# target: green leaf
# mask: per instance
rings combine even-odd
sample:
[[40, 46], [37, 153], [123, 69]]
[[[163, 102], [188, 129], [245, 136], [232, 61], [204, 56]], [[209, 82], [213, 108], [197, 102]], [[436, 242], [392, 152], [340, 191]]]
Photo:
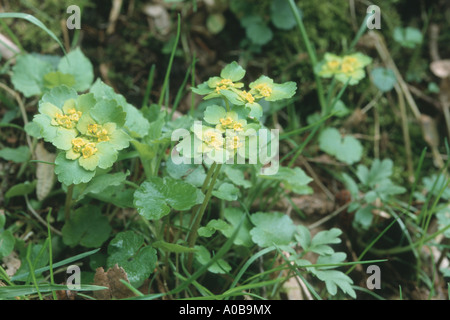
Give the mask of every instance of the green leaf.
[[90, 171], [86, 170], [80, 166], [78, 160], [72, 160], [66, 159], [65, 152], [60, 152], [55, 160], [55, 172], [57, 176], [59, 181], [67, 185], [85, 183], [89, 182], [95, 175], [95, 171]]
[[218, 189], [213, 191], [212, 194], [216, 197], [223, 200], [229, 201], [233, 201], [237, 200], [240, 193], [239, 189], [234, 186], [233, 184], [227, 183], [222, 183]]
[[366, 205], [366, 206], [359, 208], [356, 212], [354, 218], [354, 223], [359, 226], [365, 230], [369, 229], [372, 223], [373, 219], [373, 214], [372, 212], [375, 207], [371, 205]]
[[94, 78], [93, 67], [90, 61], [85, 56], [79, 48], [77, 48], [61, 58], [58, 66], [58, 70], [63, 73], [67, 74], [71, 74], [75, 79], [75, 83], [74, 88], [78, 91], [84, 91], [90, 88]]
[[448, 184], [449, 182], [444, 174], [434, 174], [428, 177], [424, 177], [422, 180], [424, 188], [424, 189], [427, 193], [432, 192], [433, 195], [437, 197], [443, 188], [447, 185], [447, 186], [444, 190], [441, 195], [442, 198], [446, 200], [450, 200], [450, 187]]
[[255, 226], [250, 232], [253, 242], [262, 247], [269, 247], [273, 245], [285, 245], [289, 244], [293, 237], [296, 227], [290, 217], [285, 214], [277, 212], [271, 213], [258, 212], [251, 215], [250, 220]]
[[[437, 211], [436, 214], [437, 221], [441, 228], [443, 228], [449, 225], [450, 225], [450, 208], [449, 206], [445, 206]], [[450, 238], [450, 229], [448, 229], [444, 232], [444, 236], [448, 238]]]
[[273, 33], [271, 29], [267, 26], [260, 16], [245, 16], [241, 21], [242, 25], [246, 30], [246, 34], [249, 39], [255, 44], [260, 45], [264, 45], [271, 41], [273, 37]]
[[122, 184], [126, 179], [129, 174], [129, 172], [126, 173], [120, 172], [112, 174], [104, 174], [96, 176], [87, 184], [78, 197], [79, 200], [89, 193], [98, 193], [96, 194], [103, 192], [107, 188], [111, 186], [118, 186]]
[[102, 215], [100, 208], [95, 206], [87, 205], [75, 210], [70, 220], [66, 222], [62, 229], [63, 239], [64, 244], [73, 247], [79, 244], [85, 247], [90, 248], [100, 247], [105, 241], [107, 241], [112, 230], [107, 217]]
[[375, 159], [372, 164], [370, 170], [366, 167], [362, 165], [358, 165], [356, 175], [363, 184], [369, 187], [373, 187], [383, 181], [387, 179], [392, 175], [393, 163], [391, 159], [385, 159], [381, 161], [379, 159]]
[[52, 104], [57, 107], [61, 109], [66, 101], [72, 99], [76, 100], [78, 96], [77, 92], [72, 88], [63, 85], [58, 87], [52, 88], [49, 92], [45, 93], [39, 102], [39, 108], [40, 108], [47, 102]]
[[222, 220], [213, 219], [208, 222], [208, 224], [204, 227], [198, 228], [198, 232], [199, 236], [206, 237], [210, 237], [214, 234], [216, 230], [218, 230], [222, 231], [222, 233], [226, 232], [230, 229], [232, 229], [232, 227], [226, 222]]
[[350, 164], [360, 161], [363, 152], [363, 148], [360, 142], [355, 138], [351, 136], [346, 136], [342, 138], [340, 133], [337, 129], [333, 128], [327, 128], [319, 135], [319, 148], [329, 154], [336, 157], [339, 160], [345, 163]]
[[353, 199], [357, 199], [359, 191], [358, 186], [354, 180], [346, 173], [342, 173], [342, 176], [343, 182], [350, 193]]
[[[338, 264], [344, 262], [346, 258], [346, 254], [343, 252], [336, 252], [329, 255], [322, 255], [318, 257], [316, 264]], [[330, 269], [332, 268], [336, 268], [336, 266], [330, 266], [328, 267], [320, 267], [320, 270]]]
[[350, 112], [350, 111], [341, 100], [339, 100], [333, 105], [333, 110], [332, 108], [331, 113], [333, 113], [338, 117], [343, 117], [349, 114]]
[[132, 231], [125, 231], [117, 234], [113, 240], [109, 243], [107, 251], [108, 252], [107, 265], [109, 268], [117, 264], [125, 270], [131, 285], [135, 287], [140, 287], [153, 271], [155, 267], [157, 259], [157, 253], [155, 249], [149, 246], [144, 246], [144, 238], [143, 236]]
[[116, 123], [119, 127], [123, 126], [125, 122], [126, 114], [123, 110], [122, 107], [117, 104], [116, 100], [111, 100], [103, 99], [98, 101], [94, 107], [90, 110], [90, 114], [94, 120], [101, 124], [111, 122]]
[[15, 239], [11, 231], [9, 230], [5, 230], [7, 231], [0, 232], [0, 259], [9, 255], [12, 251], [14, 249]]
[[210, 105], [209, 107], [208, 105], [204, 113], [204, 120], [209, 123], [212, 124], [219, 124], [221, 119], [226, 117], [226, 111], [223, 107], [216, 105]]
[[147, 219], [152, 220], [161, 218], [169, 213], [171, 208], [182, 211], [187, 210], [200, 203], [203, 201], [204, 195], [195, 187], [185, 182], [176, 180], [169, 177], [164, 177], [164, 179], [157, 177], [152, 177], [147, 181], [143, 182], [140, 188], [134, 192], [134, 203], [139, 213]]
[[234, 82], [241, 80], [245, 75], [246, 71], [235, 61], [232, 62], [226, 66], [224, 68], [221, 72], [220, 76], [224, 79], [229, 79]]
[[50, 72], [45, 75], [43, 79], [43, 84], [45, 88], [50, 89], [63, 85], [67, 86], [68, 87], [73, 87], [75, 84], [75, 79], [73, 75], [59, 72]]
[[238, 186], [242, 186], [244, 188], [249, 188], [253, 185], [250, 181], [246, 180], [244, 174], [242, 170], [233, 168], [230, 166], [224, 166], [223, 170], [225, 174], [232, 183]]
[[35, 189], [37, 181], [35, 179], [34, 181], [30, 183], [31, 182], [27, 181], [23, 183], [17, 184], [10, 188], [5, 194], [5, 198], [9, 198], [17, 196], [21, 196], [26, 195], [32, 193]]
[[[278, 28], [284, 30], [290, 30], [296, 25], [296, 21], [295, 17], [287, 0], [272, 0], [271, 7], [271, 19], [273, 24]], [[300, 11], [297, 7], [297, 10], [300, 14]]]
[[316, 234], [311, 241], [311, 245], [309, 250], [319, 254], [319, 255], [328, 254], [333, 254], [334, 251], [329, 244], [336, 244], [341, 242], [341, 239], [339, 237], [342, 233], [341, 229], [335, 228], [331, 228], [333, 229], [321, 231]]
[[423, 37], [419, 29], [411, 27], [402, 28], [397, 26], [394, 30], [393, 37], [396, 42], [400, 43], [401, 46], [408, 48], [414, 48], [418, 45], [422, 43], [423, 39]]
[[4, 210], [0, 211], [0, 229], [3, 229], [5, 225], [6, 221], [6, 217], [4, 211], [2, 211]]
[[285, 167], [280, 167], [277, 173], [273, 175], [269, 175], [265, 176], [265, 175], [259, 176], [266, 179], [278, 180], [283, 183], [284, 187], [288, 190], [290, 190], [298, 194], [310, 194], [314, 191], [309, 187], [307, 186], [313, 179], [308, 176], [301, 168], [297, 167], [293, 168]]
[[311, 234], [308, 228], [303, 225], [298, 225], [297, 228], [298, 231], [296, 235], [295, 233], [295, 237], [298, 242], [302, 247], [304, 250], [308, 250], [311, 244]]
[[21, 146], [17, 148], [4, 148], [0, 150], [0, 158], [2, 158], [6, 160], [11, 161], [18, 163], [26, 162], [30, 158], [30, 154], [29, 149], [27, 146]]
[[35, 95], [39, 95], [43, 92], [44, 88], [44, 76], [53, 70], [53, 68], [51, 64], [36, 57], [32, 55], [28, 54], [29, 55], [21, 55], [16, 58], [16, 63], [12, 69], [13, 73], [11, 79], [15, 89], [23, 93], [25, 97], [30, 97]]
[[[218, 259], [216, 262], [211, 265], [208, 269], [211, 273], [220, 274], [225, 274], [231, 271], [231, 267], [226, 261], [222, 259]], [[209, 252], [205, 247], [201, 246], [194, 246], [197, 251], [195, 255], [196, 260], [200, 265], [204, 265], [208, 263], [211, 259], [211, 256]]]
[[395, 85], [397, 83], [397, 79], [394, 72], [391, 69], [378, 67], [380, 68], [374, 68], [371, 72], [371, 74], [373, 82], [378, 89], [383, 92], [387, 92], [391, 90]]
[[338, 287], [345, 293], [349, 295], [353, 298], [356, 298], [356, 294], [353, 288], [352, 289], [353, 280], [341, 271], [335, 270], [316, 270], [314, 273], [319, 279], [325, 282], [328, 293], [333, 296], [337, 294], [337, 289]]
[[192, 164], [184, 164], [186, 163], [175, 164], [171, 157], [167, 160], [166, 165], [167, 172], [172, 178], [176, 179], [183, 180], [197, 187], [201, 187], [203, 185], [206, 175], [204, 167], [200, 165]]
[[141, 138], [145, 137], [148, 133], [150, 128], [150, 122], [145, 118], [140, 110], [128, 103], [123, 106], [123, 110], [124, 110], [126, 114], [126, 118], [124, 126], [129, 130], [131, 135], [136, 138]]
[[231, 224], [232, 228], [220, 230], [227, 238], [231, 237], [236, 229], [240, 224], [244, 216], [245, 216], [244, 220], [233, 242], [236, 245], [241, 245], [247, 247], [253, 246], [253, 242], [250, 233], [251, 228], [252, 230], [252, 225], [250, 221], [247, 217], [245, 212], [237, 208], [230, 207], [225, 209], [224, 218]]

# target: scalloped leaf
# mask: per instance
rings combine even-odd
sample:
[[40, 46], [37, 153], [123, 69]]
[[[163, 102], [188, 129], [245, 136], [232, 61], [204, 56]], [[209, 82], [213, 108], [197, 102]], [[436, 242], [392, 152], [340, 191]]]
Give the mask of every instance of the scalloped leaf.
[[88, 89], [91, 85], [93, 81], [94, 77], [93, 67], [91, 63], [82, 52], [78, 47], [76, 49], [67, 54], [64, 58], [63, 56], [59, 62], [58, 69], [60, 72], [73, 75], [75, 81], [74, 88], [78, 91], [84, 91]]
[[53, 66], [49, 63], [31, 54], [21, 55], [16, 58], [16, 63], [12, 69], [13, 73], [11, 79], [15, 89], [23, 93], [25, 97], [30, 97], [36, 95], [40, 95], [44, 89], [44, 76], [53, 70]]
[[88, 248], [94, 248], [99, 247], [106, 241], [107, 241], [112, 230], [107, 217], [102, 215], [100, 208], [90, 205], [89, 205], [76, 209], [70, 220], [66, 222], [62, 229], [63, 239], [64, 244], [73, 247], [79, 244]]
[[110, 268], [117, 264], [125, 270], [131, 284], [135, 287], [140, 287], [153, 271], [157, 260], [157, 253], [155, 249], [149, 246], [143, 246], [145, 237], [132, 231], [125, 231], [117, 234], [113, 240], [109, 243], [107, 251], [108, 251], [107, 266]]
[[204, 196], [197, 188], [190, 184], [183, 181], [179, 181], [169, 177], [162, 178], [156, 177], [152, 177], [147, 181], [143, 182], [141, 186], [134, 194], [134, 203], [139, 213], [147, 219], [152, 220], [159, 219], [170, 213], [170, 208], [181, 211], [189, 209], [203, 201]]
[[95, 175], [95, 171], [90, 171], [86, 170], [80, 166], [78, 160], [72, 160], [66, 159], [65, 152], [60, 152], [55, 160], [55, 172], [59, 181], [67, 185], [85, 183], [89, 182]]

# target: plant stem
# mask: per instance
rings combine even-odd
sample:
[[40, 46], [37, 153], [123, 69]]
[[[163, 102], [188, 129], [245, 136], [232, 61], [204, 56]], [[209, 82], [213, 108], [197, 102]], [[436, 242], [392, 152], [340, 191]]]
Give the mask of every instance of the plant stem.
[[[197, 231], [200, 225], [203, 216], [212, 194], [213, 189], [218, 176], [221, 170], [222, 164], [217, 164], [213, 176], [212, 174], [211, 182], [208, 189], [203, 202], [196, 215], [194, 223], [190, 231], [188, 239], [188, 246], [193, 248], [198, 235]], [[190, 252], [188, 262], [188, 269], [190, 269], [192, 263], [192, 259], [193, 255]], [[212, 167], [214, 169], [211, 165], [210, 172]]]
[[72, 199], [73, 193], [74, 184], [71, 184], [68, 188], [68, 190], [66, 196], [64, 214], [65, 212], [65, 221], [67, 222], [70, 218], [70, 212]]
[[160, 97], [158, 103], [159, 107], [161, 108], [165, 94], [165, 93], [167, 89], [169, 78], [175, 54], [179, 39], [180, 35], [180, 26], [181, 24], [180, 19], [180, 15], [178, 15], [178, 20], [177, 31], [175, 40], [170, 57], [168, 66], [163, 84], [163, 86], [160, 93]]
[[[306, 32], [302, 19], [299, 15], [296, 5], [293, 0], [289, 0], [289, 3], [300, 31], [302, 37], [306, 47], [307, 52], [312, 64], [313, 70], [317, 64], [317, 57]], [[323, 115], [326, 109], [326, 104], [323, 87], [319, 77], [314, 71], [314, 74], [317, 90], [319, 100], [321, 107]]]

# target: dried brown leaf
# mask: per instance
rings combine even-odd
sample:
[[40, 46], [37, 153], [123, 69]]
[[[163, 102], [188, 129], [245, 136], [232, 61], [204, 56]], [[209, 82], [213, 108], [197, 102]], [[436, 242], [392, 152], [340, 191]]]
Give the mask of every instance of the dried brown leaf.
[[129, 283], [127, 275], [124, 269], [116, 264], [113, 268], [109, 268], [106, 273], [102, 267], [96, 269], [96, 272], [94, 278], [94, 284], [100, 286], [108, 287], [110, 289], [100, 290], [94, 292], [94, 297], [99, 300], [122, 299], [134, 296], [133, 292], [126, 287], [120, 280], [124, 280]]
[[[38, 162], [36, 168], [36, 173], [37, 181], [36, 190], [37, 200], [41, 201], [49, 194], [52, 188], [55, 181], [54, 166], [47, 164]], [[35, 151], [36, 156], [37, 160], [41, 161], [50, 162], [54, 162], [55, 158], [55, 154], [48, 152], [44, 147], [43, 142], [37, 144]]]

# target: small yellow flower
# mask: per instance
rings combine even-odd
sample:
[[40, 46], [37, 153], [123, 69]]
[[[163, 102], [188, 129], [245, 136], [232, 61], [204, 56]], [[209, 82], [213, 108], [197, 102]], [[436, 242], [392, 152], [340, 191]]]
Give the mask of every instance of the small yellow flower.
[[243, 124], [239, 122], [235, 122], [233, 125], [233, 129], [236, 131], [242, 131], [243, 129]]
[[86, 144], [85, 140], [81, 138], [74, 138], [76, 139], [72, 139], [71, 143], [72, 141], [73, 148], [72, 148], [75, 153], [80, 153], [83, 146], [87, 145]]
[[251, 104], [254, 103], [255, 99], [251, 93], [247, 92], [245, 90], [240, 93], [241, 97], [249, 103]]
[[243, 145], [241, 141], [240, 140], [239, 136], [235, 136], [227, 138], [227, 148], [230, 149], [237, 149], [241, 147]]
[[233, 81], [229, 79], [223, 79], [219, 81], [216, 86], [216, 89], [215, 89], [217, 93], [220, 93], [220, 90], [223, 90], [228, 88], [232, 86], [233, 86]]
[[222, 126], [224, 127], [228, 127], [233, 124], [234, 120], [229, 116], [225, 118], [222, 118], [219, 120]]
[[223, 141], [221, 136], [218, 132], [212, 131], [206, 131], [204, 134], [204, 142], [209, 146], [215, 149], [220, 149], [223, 145]]
[[97, 131], [96, 136], [99, 142], [105, 141], [109, 141], [110, 139], [109, 134], [108, 136], [108, 131], [106, 129], [102, 128], [102, 129]]
[[87, 126], [87, 130], [89, 134], [96, 135], [98, 131], [99, 128], [98, 124], [90, 124]]
[[98, 150], [96, 147], [95, 143], [87, 143], [82, 150], [82, 154], [85, 159], [90, 157], [95, 154]]
[[327, 66], [330, 70], [334, 70], [334, 71], [338, 70], [340, 66], [340, 62], [336, 60], [332, 60], [327, 62]]
[[272, 93], [272, 88], [270, 88], [266, 83], [262, 83], [257, 85], [253, 88], [259, 92], [259, 94], [265, 97], [269, 97]]
[[67, 113], [69, 115], [69, 119], [72, 121], [78, 122], [82, 114], [82, 112], [80, 111], [78, 111], [74, 108], [70, 109], [69, 109]]
[[341, 67], [342, 72], [345, 73], [350, 73], [354, 72], [355, 69], [354, 68], [352, 64], [350, 63], [343, 63]]

